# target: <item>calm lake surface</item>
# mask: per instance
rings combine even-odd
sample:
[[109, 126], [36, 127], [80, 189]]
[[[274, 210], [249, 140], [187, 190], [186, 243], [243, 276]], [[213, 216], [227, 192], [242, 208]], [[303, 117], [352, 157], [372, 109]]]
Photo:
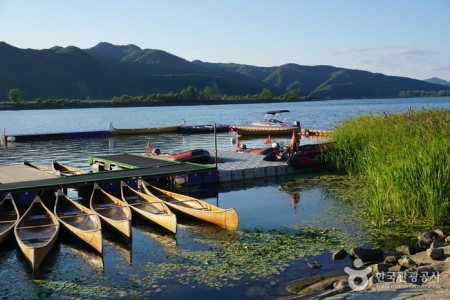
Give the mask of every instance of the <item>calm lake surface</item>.
[[[131, 245], [125, 245], [112, 234], [105, 233], [104, 257], [95, 256], [89, 249], [64, 237], [42, 266], [39, 276], [33, 279], [22, 255], [12, 239], [6, 247], [0, 249], [0, 277], [4, 283], [0, 293], [0, 298], [22, 299], [59, 298], [136, 298], [171, 299], [178, 298], [231, 299], [274, 298], [288, 294], [284, 288], [289, 281], [318, 273], [341, 271], [348, 264], [348, 260], [332, 261], [329, 256], [343, 245], [348, 250], [354, 245], [372, 244], [377, 242], [370, 233], [352, 202], [347, 200], [345, 188], [340, 186], [340, 180], [326, 177], [317, 172], [281, 178], [216, 185], [184, 187], [180, 191], [194, 195], [219, 206], [236, 208], [240, 221], [239, 230], [231, 233], [211, 225], [178, 217], [178, 231], [175, 237], [167, 235], [140, 221], [133, 221], [133, 239]], [[17, 111], [0, 111], [0, 130], [8, 135], [21, 134], [106, 130], [111, 121], [116, 128], [134, 128], [178, 125], [183, 118], [189, 125], [210, 123], [236, 125], [260, 119], [267, 110], [289, 109], [294, 119], [301, 121], [302, 127], [310, 129], [330, 129], [343, 120], [363, 114], [396, 113], [414, 109], [450, 108], [450, 98], [420, 98], [416, 99], [337, 100], [293, 103], [193, 106]], [[162, 134], [158, 135], [16, 143], [0, 148], [0, 165], [20, 164], [26, 159], [37, 164], [49, 166], [52, 159], [86, 170], [90, 169], [87, 157], [128, 152], [144, 153], [147, 141], [163, 152], [199, 148], [214, 152], [214, 137], [210, 134], [196, 135]], [[218, 147], [222, 152], [235, 148], [227, 132], [218, 135]], [[242, 139], [248, 147], [263, 147], [262, 139]], [[323, 265], [319, 270], [311, 270], [306, 263], [313, 260], [318, 261]], [[315, 143], [316, 139], [302, 139], [302, 143]]]

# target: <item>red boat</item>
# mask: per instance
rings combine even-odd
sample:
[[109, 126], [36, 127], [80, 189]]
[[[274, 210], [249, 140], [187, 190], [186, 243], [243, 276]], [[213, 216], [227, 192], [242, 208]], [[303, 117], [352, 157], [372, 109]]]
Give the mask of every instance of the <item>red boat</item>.
[[144, 155], [149, 156], [160, 158], [176, 161], [183, 162], [189, 162], [196, 163], [205, 164], [209, 163], [210, 159], [210, 154], [207, 150], [201, 149], [197, 149], [185, 151], [177, 153], [161, 153], [159, 149], [155, 149], [149, 154]]
[[301, 168], [302, 167], [316, 167], [320, 166], [320, 156], [329, 149], [330, 145], [329, 143], [324, 143], [322, 144], [317, 144], [303, 145], [299, 147], [297, 152], [292, 155], [287, 161], [287, 164], [293, 167]]

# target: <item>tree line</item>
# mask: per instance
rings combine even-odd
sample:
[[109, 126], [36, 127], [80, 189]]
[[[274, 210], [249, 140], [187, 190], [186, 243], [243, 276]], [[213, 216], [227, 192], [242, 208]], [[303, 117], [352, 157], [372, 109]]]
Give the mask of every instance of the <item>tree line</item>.
[[194, 104], [223, 103], [241, 101], [284, 101], [307, 100], [307, 97], [300, 97], [296, 90], [291, 90], [280, 96], [274, 96], [268, 88], [263, 88], [261, 92], [256, 94], [249, 94], [244, 96], [238, 95], [221, 94], [216, 88], [209, 86], [205, 86], [202, 90], [190, 85], [183, 89], [178, 93], [171, 92], [167, 93], [156, 93], [145, 96], [141, 95], [137, 96], [127, 95], [114, 96], [111, 100], [97, 100], [88, 98], [84, 100], [80, 99], [51, 99], [43, 100], [38, 98], [33, 101], [27, 101], [22, 98], [20, 89], [11, 89], [8, 94], [9, 103], [4, 103], [4, 107], [8, 104], [17, 107], [29, 106], [42, 107], [97, 107], [120, 106], [131, 106], [135, 105], [140, 106], [154, 105], [189, 104]]
[[402, 91], [399, 93], [399, 97], [404, 98], [423, 97], [443, 97], [450, 96], [450, 90], [429, 91], [420, 90], [416, 90], [418, 91]]
[[[308, 96], [300, 96], [298, 90], [289, 90], [284, 95], [274, 96], [268, 88], [263, 88], [261, 92], [256, 94], [238, 95], [232, 95], [220, 93], [217, 88], [210, 86], [205, 86], [202, 90], [190, 85], [183, 89], [178, 93], [171, 92], [167, 93], [156, 93], [145, 96], [141, 95], [137, 96], [127, 95], [114, 96], [113, 98], [108, 100], [83, 99], [51, 99], [43, 100], [39, 98], [32, 101], [22, 99], [21, 93], [20, 89], [14, 88], [9, 90], [7, 97], [10, 102], [3, 102], [3, 108], [48, 108], [105, 107], [128, 106], [177, 105], [189, 104], [193, 105], [198, 104], [218, 104], [259, 102], [270, 101], [290, 101], [313, 100]], [[422, 97], [441, 97], [450, 96], [450, 90], [428, 91], [400, 91], [399, 98]]]

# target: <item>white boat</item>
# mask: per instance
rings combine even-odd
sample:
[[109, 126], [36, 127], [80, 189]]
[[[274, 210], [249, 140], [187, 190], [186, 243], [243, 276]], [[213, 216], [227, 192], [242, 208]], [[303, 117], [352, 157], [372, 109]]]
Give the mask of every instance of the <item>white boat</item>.
[[275, 110], [273, 111], [267, 111], [261, 121], [255, 121], [248, 125], [236, 125], [230, 126], [230, 131], [235, 132], [239, 135], [244, 136], [271, 135], [289, 135], [293, 133], [291, 132], [300, 133], [301, 131], [300, 122], [293, 119], [290, 114], [290, 110]]
[[300, 127], [300, 123], [299, 121], [295, 121], [291, 115], [289, 110], [275, 110], [271, 111], [267, 111], [261, 121], [255, 121], [251, 123], [254, 126], [265, 126], [286, 127]]

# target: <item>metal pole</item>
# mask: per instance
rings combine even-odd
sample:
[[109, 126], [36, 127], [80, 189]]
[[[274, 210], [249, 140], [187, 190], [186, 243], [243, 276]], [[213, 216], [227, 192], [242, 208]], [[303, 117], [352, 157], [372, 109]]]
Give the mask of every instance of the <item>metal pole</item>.
[[215, 149], [215, 165], [217, 170], [218, 164], [218, 160], [217, 156], [218, 152], [217, 145], [217, 136], [216, 127], [216, 123], [214, 123], [214, 133]]

